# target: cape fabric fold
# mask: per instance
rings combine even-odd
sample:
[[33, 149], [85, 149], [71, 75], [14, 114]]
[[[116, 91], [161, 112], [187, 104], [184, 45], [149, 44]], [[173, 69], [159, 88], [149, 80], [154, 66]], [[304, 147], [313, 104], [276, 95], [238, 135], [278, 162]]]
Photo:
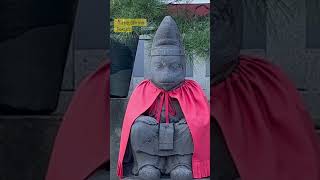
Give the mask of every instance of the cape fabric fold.
[[84, 180], [97, 168], [109, 160], [109, 107], [109, 78], [110, 64], [107, 63], [102, 66], [94, 73], [88, 76], [80, 85], [75, 93], [61, 124], [55, 142], [46, 178], [46, 180]]
[[212, 93], [211, 106], [212, 115], [216, 118], [222, 130], [229, 148], [242, 180], [320, 180], [320, 153], [319, 138], [316, 134], [314, 128], [311, 118], [307, 112], [296, 89], [280, 70], [272, 65], [260, 59], [243, 56], [241, 56], [239, 65], [227, 79], [219, 84], [211, 88]]
[[[209, 104], [200, 86], [195, 81], [189, 80], [185, 80], [185, 82], [178, 88], [168, 92], [169, 96], [178, 100], [190, 130], [194, 146], [194, 151], [192, 161], [193, 178], [199, 178], [211, 176], [210, 175], [210, 113]], [[137, 117], [144, 113], [153, 103], [163, 90], [158, 88], [149, 80], [143, 80], [133, 92], [128, 103], [122, 127], [117, 172], [118, 176], [123, 177], [123, 161], [129, 138], [131, 127]]]

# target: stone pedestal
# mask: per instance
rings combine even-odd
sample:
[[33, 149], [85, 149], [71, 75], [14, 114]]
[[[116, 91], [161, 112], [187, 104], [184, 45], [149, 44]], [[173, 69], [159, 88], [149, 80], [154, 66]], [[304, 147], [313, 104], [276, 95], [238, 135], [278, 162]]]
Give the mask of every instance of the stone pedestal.
[[60, 122], [61, 116], [0, 116], [0, 180], [44, 180], [53, 144]]

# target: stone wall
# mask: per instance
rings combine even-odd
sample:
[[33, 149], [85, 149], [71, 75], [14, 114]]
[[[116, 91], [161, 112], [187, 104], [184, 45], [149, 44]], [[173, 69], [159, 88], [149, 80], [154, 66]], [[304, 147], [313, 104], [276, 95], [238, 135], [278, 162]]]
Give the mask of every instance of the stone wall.
[[64, 77], [61, 88], [59, 97], [59, 101], [55, 112], [45, 115], [12, 115], [0, 116], [0, 180], [44, 180], [50, 155], [55, 137], [59, 127], [61, 119], [67, 108], [71, 99], [81, 80], [91, 72], [96, 70], [105, 56], [108, 45], [109, 24], [108, 22], [109, 16], [107, 8], [109, 3], [109, 0], [79, 0], [78, 3], [73, 35], [70, 44], [69, 51], [64, 73]]
[[102, 62], [102, 57], [105, 57], [106, 50], [102, 49], [95, 49], [91, 50], [85, 49], [75, 49], [73, 38], [70, 48], [67, 63], [65, 69], [64, 77], [60, 93], [59, 100], [56, 110], [54, 113], [46, 115], [12, 115], [0, 116], [0, 180], [42, 180], [44, 179], [50, 154], [52, 149], [53, 143], [63, 115], [67, 108], [74, 92], [83, 78], [87, 76], [91, 72], [95, 71]]
[[[292, 81], [299, 91], [308, 109], [312, 116], [314, 121], [318, 128], [320, 128], [320, 113], [319, 109], [320, 101], [320, 41], [318, 32], [320, 31], [320, 26], [318, 26], [320, 20], [319, 3], [315, 0], [282, 0], [286, 6], [285, 8], [274, 1], [266, 6], [267, 12], [258, 16], [254, 19], [248, 10], [244, 16], [244, 27], [243, 50], [244, 53], [252, 54], [264, 57], [274, 64], [280, 67]], [[270, 7], [273, 2], [273, 5], [270, 9]], [[256, 9], [258, 8], [251, 5]]]

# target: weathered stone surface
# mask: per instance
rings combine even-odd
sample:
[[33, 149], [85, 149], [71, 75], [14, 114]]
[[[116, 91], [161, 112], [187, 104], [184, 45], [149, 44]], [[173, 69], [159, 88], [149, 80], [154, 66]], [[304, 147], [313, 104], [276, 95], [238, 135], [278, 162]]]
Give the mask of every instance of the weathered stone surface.
[[319, 110], [320, 104], [320, 92], [312, 92], [305, 91], [301, 92], [302, 97], [308, 109], [311, 114], [312, 117], [315, 121], [316, 125], [320, 127], [320, 114]]
[[239, 52], [242, 54], [251, 56], [265, 58], [266, 56], [266, 51], [263, 49], [243, 49]]
[[320, 118], [314, 118], [314, 120], [313, 118], [314, 122], [316, 122], [315, 126], [317, 127], [315, 128], [320, 130]]
[[267, 43], [267, 47], [268, 53], [272, 53], [273, 50], [282, 49], [300, 49], [305, 48], [306, 30], [306, 0], [282, 0], [283, 3], [271, 1], [267, 2], [268, 15], [266, 20], [267, 22], [267, 39], [266, 37]]
[[280, 67], [281, 69], [286, 75], [294, 84], [297, 88], [307, 89], [308, 88], [307, 81], [308, 74], [310, 67], [309, 69], [310, 56], [306, 55], [305, 50], [303, 49], [283, 49], [279, 48], [278, 50], [273, 50], [272, 54], [267, 52], [268, 57], [275, 65]]
[[320, 92], [320, 70], [319, 72], [320, 66], [320, 49], [315, 49], [311, 50], [306, 50], [306, 56], [308, 57], [309, 61], [309, 65], [307, 77], [307, 82], [306, 82], [308, 91], [309, 90], [316, 90]]
[[[265, 49], [266, 43], [266, 14], [265, 14], [261, 12], [259, 14], [259, 3], [256, 2], [256, 0], [246, 0], [246, 8], [243, 8], [243, 23], [242, 44], [242, 48], [249, 49], [254, 48], [258, 48]], [[261, 5], [263, 3], [260, 3], [260, 7]]]
[[74, 92], [75, 91], [60, 91], [59, 99], [57, 107], [54, 113], [52, 114], [57, 115], [63, 115], [67, 110], [70, 102], [71, 102]]
[[306, 16], [307, 24], [306, 22], [307, 28], [306, 27], [307, 34], [306, 44], [307, 48], [320, 48], [320, 38], [319, 34], [320, 30], [320, 15], [319, 11], [320, 5], [318, 0], [307, 0], [306, 2], [307, 14], [306, 13], [307, 17]]
[[65, 66], [63, 79], [61, 89], [64, 90], [73, 90], [74, 86], [74, 40], [73, 36], [72, 36], [69, 47], [67, 59]]
[[[122, 180], [143, 180], [137, 177], [135, 177], [133, 178], [125, 178]], [[210, 180], [210, 178], [202, 178], [200, 179], [193, 179], [196, 180]], [[170, 178], [161, 178], [161, 180], [170, 180]]]
[[4, 142], [5, 136], [5, 128], [3, 122], [4, 121], [0, 119], [0, 163], [1, 161], [0, 166], [0, 179], [3, 180], [5, 179], [4, 172], [5, 174], [4, 168], [4, 164], [3, 164], [5, 161], [5, 154], [4, 150], [5, 146]]
[[75, 35], [75, 49], [109, 49], [109, 39], [110, 25], [109, 21], [110, 17], [109, 12], [109, 0], [91, 1], [87, 1], [81, 0], [78, 4], [74, 27]]
[[0, 124], [5, 129], [0, 132], [5, 136], [1, 138], [3, 142], [1, 150], [3, 154], [2, 154], [1, 168], [3, 172], [1, 174], [3, 180], [43, 180], [45, 177], [50, 154], [60, 121], [60, 116], [0, 116]]
[[110, 133], [110, 158], [111, 156], [110, 163], [110, 179], [117, 179], [116, 173], [117, 171], [117, 165], [118, 157], [120, 142], [120, 138], [122, 123], [128, 99], [122, 98], [112, 98], [110, 104], [110, 128], [111, 126]]
[[104, 58], [106, 54], [107, 51], [103, 49], [95, 49], [91, 50], [76, 50], [75, 53], [75, 88], [77, 88], [79, 84], [86, 76], [92, 72], [94, 72], [105, 59]]
[[[267, 17], [267, 31], [266, 35], [267, 45], [266, 47], [267, 57], [271, 59], [275, 64], [280, 66], [283, 70], [295, 84], [298, 88], [306, 88], [306, 80], [308, 69], [308, 64], [306, 60], [309, 58], [305, 56], [304, 49], [305, 49], [306, 31], [306, 15], [305, 0], [284, 0], [282, 5], [279, 3], [271, 2], [267, 3], [269, 14]], [[285, 4], [287, 8], [283, 8], [283, 4]]]
[[15, 113], [15, 114], [23, 112], [34, 113], [45, 113], [54, 111], [58, 98], [58, 93], [61, 87], [61, 86], [69, 39], [69, 33], [70, 29], [69, 25], [62, 24], [48, 26], [35, 28], [26, 32], [17, 38], [11, 39], [0, 44], [1, 57], [0, 74], [0, 83], [2, 84], [0, 96], [0, 103], [3, 109], [0, 110], [6, 113]]
[[[110, 155], [111, 159], [110, 160], [110, 179], [114, 180], [118, 178], [116, 175], [117, 162], [118, 158], [118, 152], [119, 152], [121, 128], [126, 107], [128, 100], [127, 98], [113, 98], [111, 99], [110, 120], [110, 144]], [[205, 179], [200, 179], [203, 180], [209, 180], [209, 178], [203, 178]], [[164, 180], [170, 180], [168, 179], [161, 179]]]
[[105, 170], [100, 170], [98, 171], [97, 171], [91, 176], [86, 180], [109, 180], [110, 178], [110, 172]]

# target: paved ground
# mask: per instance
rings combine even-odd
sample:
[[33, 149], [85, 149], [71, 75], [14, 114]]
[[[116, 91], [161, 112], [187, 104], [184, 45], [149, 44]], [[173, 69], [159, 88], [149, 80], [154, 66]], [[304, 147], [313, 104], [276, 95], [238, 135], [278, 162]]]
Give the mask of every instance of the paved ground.
[[[194, 179], [197, 180], [210, 180], [210, 178], [204, 178], [202, 179]], [[122, 180], [133, 180], [131, 177], [130, 179], [128, 178]], [[167, 178], [162, 178], [164, 179], [160, 179], [163, 180], [171, 180]], [[140, 179], [135, 179], [138, 180]]]

